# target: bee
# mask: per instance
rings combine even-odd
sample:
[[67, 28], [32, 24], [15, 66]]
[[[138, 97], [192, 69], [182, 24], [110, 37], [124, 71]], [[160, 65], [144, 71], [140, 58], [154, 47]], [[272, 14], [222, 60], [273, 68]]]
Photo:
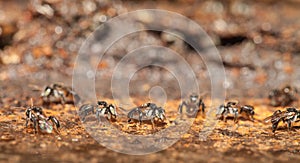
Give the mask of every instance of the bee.
[[97, 103], [96, 116], [96, 117], [98, 120], [99, 123], [101, 121], [101, 117], [105, 117], [105, 116], [109, 119], [107, 120], [116, 119], [117, 117], [117, 113], [116, 108], [115, 106], [104, 101], [98, 101]]
[[241, 107], [240, 108], [239, 113], [241, 116], [244, 112], [245, 114], [248, 118], [249, 119], [252, 121], [254, 121], [254, 116], [255, 112], [254, 111], [254, 107], [250, 105], [245, 105]]
[[82, 105], [79, 110], [79, 114], [83, 121], [84, 122], [87, 116], [91, 114], [94, 115], [94, 113], [98, 121], [98, 124], [101, 120], [101, 117], [107, 117], [108, 120], [116, 119], [117, 117], [117, 110], [116, 112], [117, 107], [112, 104], [109, 104], [105, 101], [99, 101], [98, 100], [97, 105], [87, 104]]
[[[184, 101], [179, 105], [178, 109], [178, 113], [181, 114], [183, 113], [183, 108], [185, 105], [185, 114], [189, 117], [196, 117], [199, 111], [201, 111], [203, 113], [205, 113], [205, 105], [202, 99], [196, 94], [191, 94], [193, 95], [190, 95], [189, 101]], [[201, 110], [200, 109], [201, 107]]]
[[63, 104], [64, 104], [68, 102], [78, 103], [80, 100], [80, 98], [78, 94], [72, 90], [72, 88], [65, 86], [61, 84], [53, 83], [55, 84], [49, 85], [51, 86], [46, 86], [44, 90], [43, 90], [41, 94], [41, 98], [42, 98], [44, 103], [51, 102], [59, 102]]
[[267, 122], [271, 122], [272, 124], [272, 131], [274, 134], [277, 129], [279, 122], [281, 121], [287, 124], [288, 130], [290, 131], [292, 127], [292, 122], [293, 122], [297, 121], [300, 117], [300, 111], [293, 107], [289, 107], [288, 109], [287, 107], [285, 111], [277, 110], [270, 116], [264, 119], [264, 122], [269, 123]]
[[146, 103], [142, 105], [132, 109], [129, 111], [127, 116], [128, 118], [128, 123], [135, 119], [136, 120], [138, 120], [140, 125], [142, 124], [142, 121], [149, 120], [150, 120], [152, 125], [152, 129], [155, 129], [155, 122], [159, 121], [162, 122], [167, 119], [166, 118], [165, 111], [162, 107], [158, 107], [156, 104], [152, 103]]
[[238, 106], [238, 102], [228, 101], [224, 106], [224, 104], [219, 106], [217, 109], [217, 110], [216, 114], [218, 118], [224, 118], [222, 119], [226, 122], [228, 117], [231, 115], [233, 116], [235, 124], [236, 123], [238, 122], [239, 115], [245, 114], [251, 121], [254, 121], [254, 117], [253, 117], [255, 113], [254, 111], [254, 107], [250, 105], [248, 105]]
[[35, 132], [36, 133], [40, 132], [43, 133], [52, 133], [52, 132], [55, 127], [55, 131], [58, 133], [59, 133], [60, 123], [56, 117], [52, 116], [47, 117], [43, 111], [44, 110], [40, 107], [35, 106], [31, 106], [27, 108], [25, 112], [26, 120], [25, 126], [28, 127], [29, 120], [31, 122], [32, 122]]
[[91, 115], [95, 114], [95, 106], [91, 104], [83, 104], [79, 109], [79, 115], [84, 123], [86, 119], [86, 118], [89, 114], [93, 114]]
[[224, 104], [219, 106], [217, 109], [217, 110], [216, 114], [218, 118], [223, 118], [224, 121], [227, 122], [227, 119], [228, 115], [233, 115], [234, 119], [234, 122], [237, 123], [238, 117], [238, 109], [237, 104], [239, 103], [230, 101], [228, 102], [224, 105]]

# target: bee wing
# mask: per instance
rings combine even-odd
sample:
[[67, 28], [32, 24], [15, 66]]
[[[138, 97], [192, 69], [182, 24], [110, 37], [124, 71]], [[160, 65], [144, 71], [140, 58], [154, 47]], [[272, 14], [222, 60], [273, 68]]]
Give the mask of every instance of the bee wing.
[[[154, 110], [150, 109], [146, 111], [146, 115], [147, 117], [151, 117], [153, 115], [153, 111]], [[154, 114], [155, 114], [155, 113], [154, 112]]]
[[273, 117], [273, 116], [273, 115], [266, 118], [263, 120], [265, 123], [269, 123]]
[[139, 112], [138, 108], [133, 108], [135, 109], [130, 110], [127, 115], [128, 118], [133, 118], [135, 114], [138, 114]]
[[216, 108], [216, 115], [220, 115], [224, 112], [225, 108], [225, 107], [226, 106], [222, 105]]
[[116, 109], [117, 108], [112, 105], [110, 105], [109, 108], [110, 112], [114, 115], [117, 115]]
[[165, 110], [163, 108], [159, 107], [159, 111], [158, 109], [160, 119], [163, 119], [161, 120], [165, 119]]
[[129, 111], [124, 108], [119, 106], [116, 106], [116, 110], [117, 109], [120, 111], [124, 112], [128, 112]]
[[271, 121], [271, 122], [274, 121], [278, 121], [283, 118], [286, 117], [286, 111], [282, 111], [284, 112], [279, 112], [272, 115], [264, 119], [264, 122], [267, 123]]
[[39, 86], [31, 84], [27, 85], [33, 90], [31, 91], [42, 91], [42, 90]]

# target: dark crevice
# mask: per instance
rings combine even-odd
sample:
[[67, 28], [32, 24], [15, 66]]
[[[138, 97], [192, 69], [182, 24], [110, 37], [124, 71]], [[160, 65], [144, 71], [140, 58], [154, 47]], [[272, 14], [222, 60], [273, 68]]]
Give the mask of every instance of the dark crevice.
[[17, 28], [15, 24], [7, 24], [9, 25], [5, 25], [1, 26], [0, 24], [0, 31], [1, 29], [0, 36], [0, 50], [2, 50], [7, 46], [11, 45], [13, 41], [13, 35], [17, 32]]
[[239, 35], [237, 36], [230, 36], [220, 37], [220, 45], [223, 46], [230, 46], [234, 45], [239, 44], [246, 40], [248, 38], [245, 36]]
[[250, 64], [235, 63], [223, 61], [223, 65], [228, 68], [241, 68], [246, 67], [250, 69], [251, 70], [255, 70], [256, 68], [254, 65]]
[[12, 35], [7, 35], [5, 36], [0, 36], [0, 50], [3, 50], [4, 48], [5, 47], [11, 45], [12, 41]]

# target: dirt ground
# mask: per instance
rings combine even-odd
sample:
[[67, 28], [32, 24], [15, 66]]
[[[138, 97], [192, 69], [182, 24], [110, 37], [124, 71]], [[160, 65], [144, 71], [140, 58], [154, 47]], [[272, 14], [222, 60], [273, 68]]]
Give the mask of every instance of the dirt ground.
[[[108, 1], [88, 0], [82, 1], [44, 0], [10, 1], [0, 0], [0, 162], [153, 162], [259, 162], [300, 162], [300, 146], [299, 122], [294, 123], [293, 131], [288, 132], [285, 125], [281, 124], [275, 135], [271, 132], [271, 124], [263, 123], [263, 119], [272, 114], [275, 110], [284, 108], [270, 106], [267, 97], [270, 90], [274, 88], [279, 88], [285, 85], [291, 85], [297, 88], [300, 82], [300, 54], [300, 35], [299, 31], [300, 23], [300, 3], [296, 0], [277, 1], [273, 0], [265, 0], [248, 2], [235, 0], [217, 1], [178, 0], [174, 1]], [[60, 134], [35, 134], [32, 127], [25, 127], [25, 110], [30, 104], [31, 97], [36, 105], [42, 105], [39, 89], [49, 84], [57, 82], [72, 86], [73, 70], [79, 48], [86, 38], [102, 23], [114, 17], [127, 12], [146, 8], [162, 9], [179, 13], [197, 22], [208, 34], [214, 42], [221, 55], [226, 72], [227, 80], [225, 86], [227, 99], [237, 99], [243, 104], [252, 104], [255, 108], [254, 122], [242, 118], [236, 126], [231, 119], [226, 123], [220, 120], [205, 141], [201, 141], [198, 134], [203, 128], [206, 118], [200, 115], [195, 120], [187, 133], [182, 136], [178, 142], [163, 151], [147, 155], [139, 156], [117, 153], [102, 146], [85, 130], [81, 121], [76, 113], [78, 109], [70, 104], [52, 104], [43, 106], [46, 114], [56, 116], [61, 122]], [[187, 44], [177, 44], [176, 40], [169, 40], [163, 33], [151, 32], [142, 32], [120, 40], [99, 65], [97, 70], [96, 87], [97, 97], [113, 102], [110, 87], [110, 75], [113, 69], [125, 53], [151, 40], [152, 44], [165, 46], [181, 54], [196, 72], [197, 78], [201, 84], [201, 91], [210, 92], [210, 82], [204, 63]], [[140, 71], [130, 86], [130, 94], [135, 103], [140, 104], [149, 100], [147, 96], [150, 88], [159, 84], [165, 89], [170, 98], [165, 106], [167, 118], [171, 121], [175, 120], [177, 108], [180, 103], [178, 87], [175, 80], [164, 70], [157, 68], [150, 67]], [[144, 124], [141, 129], [137, 129], [134, 124], [128, 125], [125, 117], [111, 123], [124, 132], [135, 134], [148, 134], [153, 132], [150, 124]], [[158, 125], [158, 131], [172, 126], [173, 124]], [[204, 102], [208, 104], [210, 99], [206, 97]], [[298, 107], [298, 101], [291, 105]], [[93, 123], [92, 116], [87, 123]], [[165, 138], [171, 137], [172, 132]], [[208, 107], [208, 111], [215, 107]], [[148, 41], [142, 42], [146, 37]]]

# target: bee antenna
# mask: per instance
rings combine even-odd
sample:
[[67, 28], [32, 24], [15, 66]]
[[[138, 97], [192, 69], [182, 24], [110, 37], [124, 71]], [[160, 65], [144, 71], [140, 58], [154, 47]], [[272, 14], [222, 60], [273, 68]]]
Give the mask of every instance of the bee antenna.
[[31, 97], [31, 105], [33, 108], [33, 99]]
[[29, 87], [32, 88], [32, 91], [41, 91], [42, 90], [39, 86], [31, 84], [29, 84]]
[[234, 105], [240, 104], [238, 103], [240, 102], [236, 99], [234, 99], [227, 102], [231, 102], [235, 104]]

